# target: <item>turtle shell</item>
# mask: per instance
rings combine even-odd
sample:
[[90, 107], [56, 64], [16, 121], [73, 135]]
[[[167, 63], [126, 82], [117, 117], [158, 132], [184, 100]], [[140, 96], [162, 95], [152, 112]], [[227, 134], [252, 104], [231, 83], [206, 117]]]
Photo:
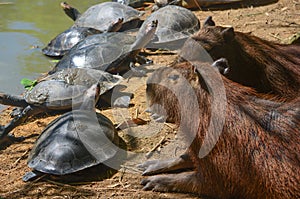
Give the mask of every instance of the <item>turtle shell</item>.
[[37, 85], [33, 87], [33, 89], [27, 92], [25, 96], [25, 99], [27, 103], [38, 106], [44, 106], [50, 109], [57, 109], [59, 110], [69, 108], [78, 104], [81, 104], [82, 100], [81, 100], [86, 90], [94, 84], [99, 82], [100, 86], [100, 95], [111, 89], [115, 86], [120, 83], [123, 78], [117, 75], [113, 75], [107, 72], [90, 69], [69, 68], [58, 72], [54, 74], [41, 79]]
[[138, 35], [144, 33], [146, 26], [149, 22], [154, 20], [158, 20], [158, 26], [156, 30], [155, 37], [146, 47], [149, 48], [169, 48], [168, 44], [178, 46], [175, 48], [180, 48], [186, 39], [200, 29], [200, 23], [198, 19], [193, 12], [185, 8], [178, 6], [172, 5], [168, 5], [154, 12], [145, 20], [140, 29]]
[[112, 63], [128, 53], [132, 50], [131, 46], [136, 39], [136, 37], [128, 34], [122, 33], [105, 33], [91, 36], [82, 41], [72, 48], [67, 55], [64, 56], [57, 64], [52, 71], [49, 72], [49, 74], [53, 74], [57, 71], [67, 68], [91, 68], [99, 70], [107, 71], [113, 73], [121, 73], [124, 69], [124, 71], [129, 67], [124, 64], [125, 69], [121, 68], [114, 70], [108, 66], [113, 65]]
[[136, 38], [134, 35], [129, 34], [122, 32], [104, 32], [106, 33], [96, 34], [92, 35], [86, 38], [80, 42], [70, 50], [73, 52], [79, 49], [81, 49], [88, 46], [96, 44], [118, 44], [119, 46], [124, 45], [130, 45], [135, 42]]
[[66, 54], [72, 47], [85, 38], [90, 35], [101, 33], [101, 31], [92, 28], [82, 27], [72, 27], [58, 35], [48, 43], [46, 47], [42, 49], [42, 53], [48, 56], [62, 56]]
[[31, 168], [44, 173], [59, 175], [69, 174], [75, 172], [88, 168], [101, 163], [114, 157], [118, 151], [119, 138], [112, 123], [108, 118], [101, 114], [85, 110], [73, 110], [62, 115], [50, 123], [38, 138], [29, 156], [28, 165]]
[[140, 25], [140, 20], [139, 18], [144, 14], [140, 12], [129, 6], [124, 5], [116, 2], [105, 2], [90, 7], [75, 21], [74, 26], [81, 27], [88, 27], [93, 28], [99, 30], [103, 32], [107, 31], [110, 25], [116, 21], [116, 19], [122, 18], [123, 20], [123, 24], [121, 30], [136, 28]]

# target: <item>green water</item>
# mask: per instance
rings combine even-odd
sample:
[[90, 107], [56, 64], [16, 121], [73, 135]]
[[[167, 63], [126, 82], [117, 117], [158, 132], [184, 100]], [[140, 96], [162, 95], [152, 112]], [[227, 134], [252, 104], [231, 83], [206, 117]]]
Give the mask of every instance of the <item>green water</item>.
[[[53, 38], [58, 34], [65, 30], [73, 24], [72, 20], [65, 15], [60, 6], [61, 0], [0, 0], [0, 83], [0, 92], [4, 92], [12, 94], [19, 94], [24, 91], [23, 87], [20, 83], [21, 78], [35, 79], [42, 73], [49, 71], [55, 63], [41, 53], [41, 49]], [[92, 0], [88, 1], [76, 0], [70, 0], [67, 2], [81, 11], [85, 11], [89, 6], [102, 2], [100, 1]], [[0, 111], [5, 107], [0, 105]]]

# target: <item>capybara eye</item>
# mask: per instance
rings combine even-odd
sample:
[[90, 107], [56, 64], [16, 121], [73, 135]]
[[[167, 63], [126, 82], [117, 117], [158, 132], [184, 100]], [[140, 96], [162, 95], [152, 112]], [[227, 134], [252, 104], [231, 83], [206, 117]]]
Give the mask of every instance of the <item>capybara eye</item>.
[[171, 74], [173, 75], [169, 75], [168, 78], [175, 81], [176, 80], [179, 78], [179, 75], [175, 74]]

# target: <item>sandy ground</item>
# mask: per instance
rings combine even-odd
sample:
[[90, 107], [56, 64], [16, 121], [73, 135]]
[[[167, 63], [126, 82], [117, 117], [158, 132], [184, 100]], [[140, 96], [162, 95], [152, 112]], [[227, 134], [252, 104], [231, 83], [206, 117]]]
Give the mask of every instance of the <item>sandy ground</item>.
[[[198, 198], [190, 194], [168, 193], [159, 193], [148, 191], [141, 191], [142, 187], [140, 184], [142, 177], [136, 168], [136, 164], [146, 160], [145, 156], [154, 146], [159, 145], [153, 156], [149, 158], [164, 157], [164, 149], [171, 151], [169, 156], [175, 156], [179, 154], [172, 145], [176, 140], [176, 128], [173, 124], [169, 124], [161, 126], [156, 126], [150, 123], [133, 128], [132, 132], [121, 130], [118, 133], [124, 140], [127, 146], [127, 150], [134, 154], [139, 154], [139, 156], [131, 159], [124, 163], [118, 172], [108, 171], [105, 176], [97, 176], [101, 168], [93, 168], [92, 173], [93, 178], [88, 178], [88, 173], [80, 173], [76, 176], [82, 178], [75, 183], [69, 184], [63, 183], [52, 178], [47, 178], [43, 177], [33, 182], [25, 183], [22, 180], [22, 176], [31, 169], [27, 167], [27, 159], [30, 151], [36, 139], [49, 122], [58, 116], [45, 116], [42, 118], [35, 118], [31, 119], [24, 124], [16, 128], [13, 132], [14, 135], [28, 137], [24, 142], [13, 144], [6, 148], [0, 151], [0, 198], [112, 198]], [[281, 0], [276, 3], [262, 6], [252, 7], [247, 6], [237, 9], [211, 10], [193, 11], [199, 18], [202, 23], [207, 16], [212, 15], [217, 25], [228, 25], [233, 26], [236, 30], [244, 32], [250, 32], [254, 35], [270, 40], [282, 43], [287, 43], [292, 35], [300, 31], [300, 0]], [[122, 110], [122, 118], [117, 110], [102, 110], [101, 112], [110, 117], [116, 125], [127, 119], [138, 117], [146, 121], [150, 120], [148, 115], [144, 112], [146, 108], [145, 91], [145, 85], [141, 82], [145, 82], [146, 78], [140, 79], [133, 78], [129, 80], [129, 85], [135, 85], [135, 88], [131, 88], [135, 95], [132, 101], [132, 107], [128, 110]], [[148, 57], [156, 64], [166, 65], [175, 59], [176, 55], [156, 54]], [[7, 123], [10, 119], [9, 114], [13, 108], [11, 106], [0, 114], [0, 122], [2, 125]], [[146, 132], [148, 133], [156, 127], [155, 133], [147, 137], [137, 135]], [[138, 85], [133, 81], [139, 81]]]

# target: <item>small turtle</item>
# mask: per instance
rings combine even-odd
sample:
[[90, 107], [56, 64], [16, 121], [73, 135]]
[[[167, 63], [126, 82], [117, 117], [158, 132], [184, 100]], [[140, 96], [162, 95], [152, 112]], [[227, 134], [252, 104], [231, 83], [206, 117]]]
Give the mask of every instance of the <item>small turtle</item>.
[[140, 17], [144, 14], [136, 10], [129, 6], [124, 5], [114, 2], [107, 2], [98, 4], [91, 7], [82, 14], [76, 9], [71, 6], [64, 1], [61, 5], [66, 13], [71, 19], [75, 20], [74, 25], [67, 30], [60, 34], [50, 41], [48, 45], [42, 50], [43, 54], [50, 56], [56, 56], [60, 57], [67, 53], [70, 48], [83, 39], [90, 35], [95, 34], [106, 32], [111, 32], [122, 31], [130, 29], [139, 27], [141, 23]]
[[[3, 93], [0, 93], [0, 103], [5, 105], [18, 106], [24, 108], [20, 114], [16, 116], [10, 123], [5, 126], [0, 126], [0, 139], [4, 138], [12, 130], [18, 125], [25, 121], [29, 117], [40, 113], [54, 111], [56, 110], [65, 111], [69, 110], [81, 104], [82, 97], [90, 86], [98, 82], [100, 85], [100, 96], [120, 83], [123, 78], [117, 75], [113, 75], [107, 72], [89, 69], [66, 69], [39, 80], [38, 84], [33, 87], [32, 90], [27, 91], [24, 96], [14, 96]], [[10, 135], [9, 135], [9, 136], [13, 142], [16, 138]]]
[[84, 101], [85, 103], [77, 110], [73, 110], [62, 115], [53, 121], [46, 127], [37, 140], [30, 153], [28, 160], [28, 166], [34, 170], [25, 174], [23, 178], [24, 181], [32, 180], [37, 177], [44, 174], [63, 175], [70, 174], [108, 161], [117, 155], [119, 142], [119, 138], [113, 124], [108, 118], [101, 114], [93, 111], [93, 105], [94, 99], [88, 99], [96, 94], [90, 95], [90, 91], [94, 90], [95, 84], [87, 92]]
[[[132, 63], [136, 62], [136, 59], [141, 57], [137, 56], [139, 52], [152, 38], [155, 32], [158, 22], [156, 20], [148, 23], [141, 33], [135, 38], [124, 33], [117, 33], [113, 34], [110, 38], [101, 43], [97, 42], [95, 43], [96, 40], [92, 37], [91, 40], [87, 38], [87, 42], [84, 40], [77, 45], [72, 48], [69, 53], [62, 58], [57, 64], [48, 74], [52, 74], [56, 72], [65, 68], [91, 68], [106, 71], [110, 73], [117, 74], [124, 74], [132, 68]], [[133, 38], [135, 40], [133, 43]]]
[[198, 19], [193, 12], [185, 8], [179, 6], [169, 5], [154, 12], [145, 20], [140, 29], [138, 35], [144, 33], [147, 23], [154, 20], [158, 20], [159, 22], [155, 35], [155, 38], [145, 47], [150, 48], [154, 48], [156, 49], [161, 48], [165, 49], [174, 50], [181, 48], [185, 40], [200, 29], [200, 23]]
[[169, 5], [176, 5], [184, 7], [190, 9], [199, 9], [202, 7], [206, 7], [215, 5], [235, 3], [243, 1], [244, 0], [154, 0], [155, 4], [156, 5], [152, 8], [154, 11], [162, 7]]
[[90, 7], [82, 14], [78, 18], [78, 14], [73, 15], [76, 19], [73, 26], [82, 27], [90, 27], [99, 30], [103, 31], [103, 32], [107, 30], [110, 25], [117, 19], [122, 18], [123, 22], [120, 31], [137, 28], [141, 25], [141, 20], [140, 18], [144, 13], [137, 10], [129, 6], [124, 5], [116, 2], [105, 2]]

